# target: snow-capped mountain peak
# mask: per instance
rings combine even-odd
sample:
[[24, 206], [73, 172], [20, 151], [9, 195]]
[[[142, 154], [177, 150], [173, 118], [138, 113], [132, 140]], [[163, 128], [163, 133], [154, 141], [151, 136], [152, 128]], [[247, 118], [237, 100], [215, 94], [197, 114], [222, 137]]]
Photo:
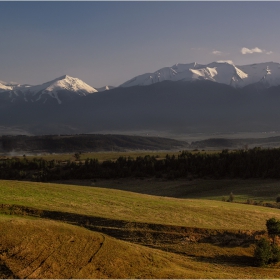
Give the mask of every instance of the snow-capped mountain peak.
[[48, 82], [44, 83], [40, 85], [30, 86], [25, 86], [13, 87], [5, 90], [9, 90], [9, 96], [12, 102], [17, 99], [21, 98], [27, 102], [35, 102], [39, 101], [45, 103], [50, 100], [56, 99], [57, 103], [61, 105], [62, 100], [73, 99], [79, 96], [85, 96], [96, 92], [98, 91], [81, 80], [67, 75], [64, 75], [60, 77]]
[[207, 80], [230, 85], [234, 87], [243, 87], [253, 83], [264, 82], [268, 86], [280, 85], [280, 64], [272, 62], [241, 66], [237, 66], [230, 60], [223, 61], [218, 61], [210, 63], [206, 65], [196, 63], [196, 62], [188, 64], [176, 64], [170, 67], [165, 67], [160, 69], [153, 73], [148, 73], [137, 76], [130, 80], [120, 85], [122, 87], [128, 87], [138, 85], [148, 85], [166, 80], [177, 81], [184, 81]]
[[79, 92], [84, 95], [91, 93], [97, 92], [98, 91], [94, 88], [90, 86], [81, 80], [80, 79], [71, 77], [67, 75], [64, 75], [48, 83], [50, 84], [45, 88], [45, 91], [67, 90], [75, 92]]

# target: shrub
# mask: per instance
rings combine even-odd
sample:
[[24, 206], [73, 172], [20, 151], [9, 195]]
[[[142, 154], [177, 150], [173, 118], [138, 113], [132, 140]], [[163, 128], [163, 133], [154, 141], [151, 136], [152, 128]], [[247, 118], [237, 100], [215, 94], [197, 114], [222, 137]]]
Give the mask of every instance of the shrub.
[[255, 264], [258, 266], [264, 266], [270, 263], [273, 257], [272, 247], [270, 243], [267, 239], [263, 238], [257, 242], [256, 247], [254, 253], [255, 260]]
[[280, 260], [280, 248], [276, 245], [274, 244], [271, 246], [272, 250], [272, 262], [279, 262]]
[[277, 203], [280, 202], [280, 196], [277, 196], [276, 201]]

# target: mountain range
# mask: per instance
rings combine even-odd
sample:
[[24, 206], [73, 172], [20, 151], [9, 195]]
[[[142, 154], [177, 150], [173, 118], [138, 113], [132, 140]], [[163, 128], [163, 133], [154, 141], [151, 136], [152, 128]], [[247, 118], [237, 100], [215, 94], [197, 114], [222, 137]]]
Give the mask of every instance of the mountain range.
[[78, 79], [66, 75], [40, 85], [23, 85], [0, 81], [0, 134], [61, 134], [109, 132], [125, 133], [135, 133], [149, 131], [154, 131], [159, 134], [164, 132], [168, 136], [178, 133], [252, 131], [268, 131], [275, 130], [280, 131], [280, 125], [278, 121], [280, 114], [279, 106], [280, 102], [280, 63], [270, 62], [240, 66], [236, 66], [230, 61], [219, 61], [204, 65], [195, 63], [187, 64], [176, 64], [171, 67], [165, 67], [153, 73], [147, 73], [133, 78], [117, 87], [106, 86], [102, 88], [95, 88]]
[[278, 63], [271, 62], [239, 66], [235, 66], [232, 61], [218, 61], [205, 65], [196, 63], [186, 64], [176, 64], [171, 67], [165, 67], [153, 73], [148, 73], [135, 77], [121, 85], [122, 87], [126, 87], [138, 85], [149, 85], [166, 80], [177, 81], [183, 81], [206, 80], [226, 84], [235, 87], [241, 87], [260, 82], [264, 83], [267, 86], [273, 86], [280, 85], [280, 64]]
[[[184, 64], [176, 64], [171, 67], [165, 67], [153, 73], [146, 73], [135, 77], [123, 83], [118, 87], [144, 86], [153, 84], [168, 80], [169, 81], [190, 81], [205, 80], [224, 84], [239, 88], [257, 83], [265, 87], [277, 86], [280, 85], [280, 63], [271, 62], [239, 66], [235, 66], [232, 61], [218, 61], [205, 65], [196, 63]], [[94, 88], [79, 79], [65, 75], [40, 85], [34, 85], [11, 83], [0, 81], [0, 86], [1, 100], [13, 102], [20, 100], [28, 102], [41, 102], [45, 103], [54, 99], [59, 105], [64, 100], [73, 100], [81, 96], [85, 96], [90, 94], [115, 88], [111, 86], [106, 86], [99, 88]]]

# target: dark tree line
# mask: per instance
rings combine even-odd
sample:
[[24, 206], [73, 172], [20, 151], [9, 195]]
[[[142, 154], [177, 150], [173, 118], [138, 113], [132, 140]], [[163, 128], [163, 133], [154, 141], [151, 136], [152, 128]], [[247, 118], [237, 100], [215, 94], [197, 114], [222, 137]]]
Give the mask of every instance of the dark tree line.
[[4, 159], [0, 160], [0, 179], [32, 180], [37, 181], [65, 180], [70, 179], [118, 178], [131, 177], [154, 177], [170, 179], [185, 178], [191, 179], [196, 178], [214, 179], [233, 178], [280, 178], [280, 149], [265, 149], [255, 148], [250, 150], [241, 150], [230, 152], [226, 150], [219, 153], [193, 153], [185, 151], [181, 152], [178, 156], [168, 155], [163, 159], [148, 155], [144, 157], [130, 158], [132, 157], [120, 157], [115, 161], [108, 161], [100, 162], [96, 159], [87, 159], [84, 161], [65, 161], [67, 162], [53, 160], [49, 161], [37, 158], [29, 159], [25, 157], [21, 158]]

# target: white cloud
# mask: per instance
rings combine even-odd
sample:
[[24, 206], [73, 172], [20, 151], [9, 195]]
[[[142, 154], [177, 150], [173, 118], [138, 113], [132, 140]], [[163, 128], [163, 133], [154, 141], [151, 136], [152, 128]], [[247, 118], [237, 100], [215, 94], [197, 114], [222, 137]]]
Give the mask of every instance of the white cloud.
[[252, 49], [249, 49], [244, 47], [241, 49], [241, 53], [244, 54], [260, 53], [263, 53], [263, 50], [259, 49], [261, 48], [256, 47]]
[[273, 53], [272, 51], [269, 51], [265, 53], [268, 55], [269, 55]]
[[211, 52], [213, 53], [211, 54], [218, 55], [222, 55], [222, 52], [220, 51], [215, 50]]

